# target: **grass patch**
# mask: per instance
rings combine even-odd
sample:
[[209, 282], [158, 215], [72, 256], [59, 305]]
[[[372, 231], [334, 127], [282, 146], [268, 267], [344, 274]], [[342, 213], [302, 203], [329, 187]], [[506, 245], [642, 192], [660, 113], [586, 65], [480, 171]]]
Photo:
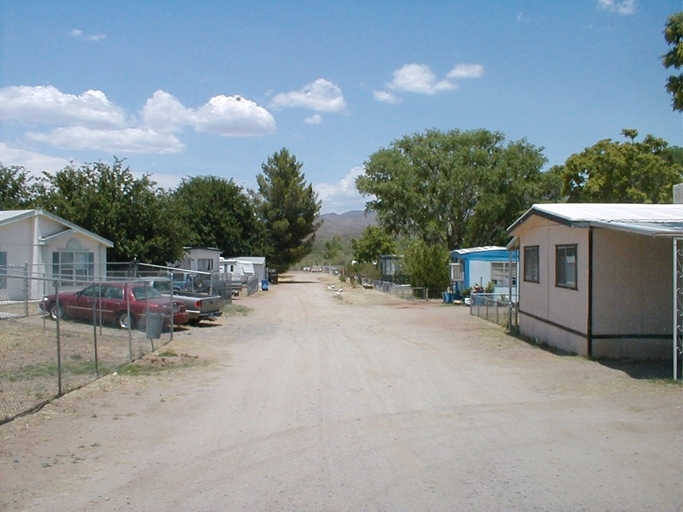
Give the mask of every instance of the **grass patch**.
[[168, 370], [168, 368], [159, 366], [149, 365], [143, 365], [133, 362], [120, 367], [117, 371], [118, 375], [134, 376], [143, 376], [154, 375], [164, 371]]
[[[17, 369], [8, 371], [0, 372], [0, 381], [5, 380], [11, 382], [30, 380], [48, 377], [56, 377], [58, 374], [58, 366], [56, 362], [44, 362], [36, 364], [27, 365]], [[61, 367], [62, 375], [96, 375], [95, 362], [91, 361], [78, 360], [76, 356], [69, 361], [63, 361]], [[99, 363], [98, 368], [100, 375], [114, 372], [115, 365]]]
[[222, 310], [224, 315], [230, 316], [241, 315], [245, 316], [253, 310], [243, 305], [238, 304], [228, 303], [223, 306]]

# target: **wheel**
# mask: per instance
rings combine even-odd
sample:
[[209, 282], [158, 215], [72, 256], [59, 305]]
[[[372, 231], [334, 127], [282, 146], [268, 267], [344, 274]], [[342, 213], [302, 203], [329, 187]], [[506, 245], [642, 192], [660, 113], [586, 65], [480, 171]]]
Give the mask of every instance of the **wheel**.
[[66, 315], [62, 306], [55, 303], [51, 306], [50, 311], [50, 317], [54, 320], [61, 319], [65, 319]]
[[192, 326], [196, 326], [199, 325], [200, 321], [199, 319], [192, 319], [188, 321], [188, 324]]
[[117, 317], [117, 324], [120, 329], [132, 329], [134, 326], [134, 320], [132, 316], [125, 312], [121, 312]]

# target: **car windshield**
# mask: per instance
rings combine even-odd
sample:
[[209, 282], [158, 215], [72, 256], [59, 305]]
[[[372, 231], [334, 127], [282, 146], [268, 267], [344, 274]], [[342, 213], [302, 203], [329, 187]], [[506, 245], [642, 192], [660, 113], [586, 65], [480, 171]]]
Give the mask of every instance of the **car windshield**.
[[167, 294], [172, 292], [172, 285], [170, 281], [155, 281], [153, 287], [162, 293], [167, 293]]
[[152, 286], [148, 286], [144, 287], [137, 287], [132, 289], [133, 294], [136, 300], [143, 300], [156, 298], [161, 297], [161, 293]]

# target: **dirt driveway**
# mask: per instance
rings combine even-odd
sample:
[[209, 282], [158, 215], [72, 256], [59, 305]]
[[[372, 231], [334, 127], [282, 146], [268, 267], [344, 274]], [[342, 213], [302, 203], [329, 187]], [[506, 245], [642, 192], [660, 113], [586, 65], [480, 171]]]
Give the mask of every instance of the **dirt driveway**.
[[248, 315], [223, 318], [219, 324], [180, 332], [168, 348], [196, 364], [144, 377], [111, 375], [53, 402], [39, 412], [0, 426], [0, 510], [139, 511], [511, 511], [683, 511], [683, 423], [681, 386], [660, 380], [635, 379], [622, 371], [576, 357], [560, 357], [504, 335], [498, 327], [468, 315], [467, 308], [437, 303], [407, 302], [370, 290], [344, 288], [340, 294], [328, 289], [341, 283], [328, 275], [294, 274], [290, 280], [238, 302], [252, 309]]

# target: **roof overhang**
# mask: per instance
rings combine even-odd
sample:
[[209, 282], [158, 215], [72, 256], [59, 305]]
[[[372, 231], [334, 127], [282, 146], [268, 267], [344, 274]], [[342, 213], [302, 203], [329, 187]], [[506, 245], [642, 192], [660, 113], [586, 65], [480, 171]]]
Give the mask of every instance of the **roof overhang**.
[[683, 205], [654, 205], [607, 203], [559, 203], [534, 205], [530, 208], [506, 230], [510, 236], [516, 236], [518, 228], [533, 216], [553, 222], [557, 224], [575, 228], [599, 228], [623, 231], [645, 236], [675, 238], [683, 238]]

